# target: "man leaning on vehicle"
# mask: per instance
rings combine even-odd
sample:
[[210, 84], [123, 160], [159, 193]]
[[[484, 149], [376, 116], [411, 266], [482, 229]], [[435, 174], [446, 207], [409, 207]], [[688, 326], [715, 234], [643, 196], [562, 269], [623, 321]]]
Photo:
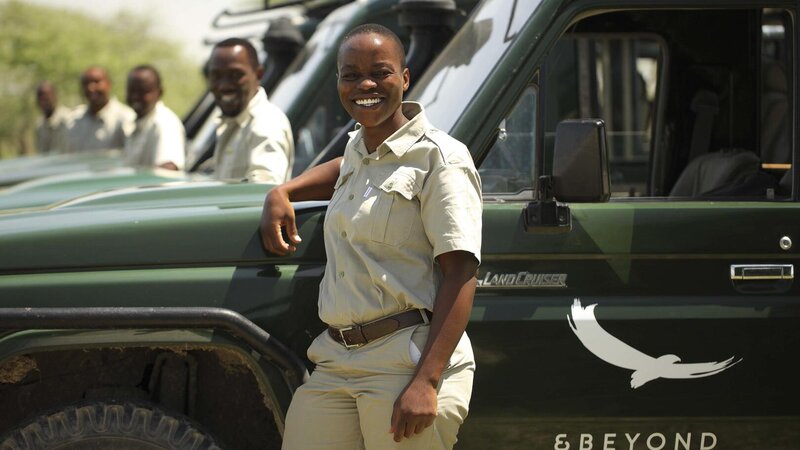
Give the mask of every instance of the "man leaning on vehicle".
[[216, 103], [222, 112], [222, 118], [217, 130], [217, 139], [214, 155], [214, 174], [217, 179], [246, 179], [259, 182], [282, 183], [290, 177], [294, 152], [294, 146], [290, 123], [284, 113], [277, 107], [268, 101], [266, 93], [259, 83], [265, 69], [259, 64], [256, 50], [248, 40], [232, 38], [216, 44], [209, 60], [208, 82]]

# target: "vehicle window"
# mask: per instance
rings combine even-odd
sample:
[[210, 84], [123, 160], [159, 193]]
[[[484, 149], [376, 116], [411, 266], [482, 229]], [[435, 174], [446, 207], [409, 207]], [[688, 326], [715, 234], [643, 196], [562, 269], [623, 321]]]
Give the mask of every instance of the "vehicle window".
[[[659, 197], [678, 199], [739, 199], [766, 200], [787, 198], [791, 194], [792, 114], [793, 44], [794, 24], [788, 11], [772, 9], [695, 10], [620, 11], [589, 16], [573, 24], [555, 45], [543, 67], [541, 89], [545, 171], [553, 150], [556, 127], [561, 120], [576, 118], [600, 118], [605, 122], [612, 198]], [[697, 25], [714, 22], [714, 34]]]
[[[478, 5], [472, 15], [462, 27], [442, 54], [429, 67], [409, 95], [408, 99], [422, 103], [426, 109], [426, 115], [435, 126], [443, 130], [450, 132], [462, 113], [505, 53], [515, 41], [519, 32], [533, 12], [540, 5], [540, 0], [487, 0]], [[497, 13], [504, 10], [504, 14]]]
[[328, 144], [331, 139], [350, 119], [340, 102], [336, 90], [336, 78], [332, 76], [324, 82], [325, 86], [321, 88], [315, 98], [308, 101], [312, 104], [316, 105], [311, 113], [304, 122], [293, 124], [297, 130], [295, 138], [295, 156], [293, 172], [295, 176], [306, 169], [316, 155]]
[[761, 71], [760, 96], [761, 100], [761, 123], [760, 150], [762, 169], [778, 179], [777, 193], [787, 195], [791, 192], [791, 163], [792, 159], [791, 130], [790, 85], [788, 75], [792, 63], [791, 28], [791, 18], [786, 11], [768, 9], [764, 11], [762, 24]]
[[[296, 143], [295, 148], [295, 159], [294, 164], [297, 170], [301, 171], [306, 167], [313, 157], [319, 150], [324, 145], [325, 125], [327, 113], [327, 108], [319, 105], [311, 115], [307, 124], [298, 129], [295, 139]], [[298, 173], [294, 169], [293, 173]]]
[[556, 127], [561, 120], [580, 118], [601, 118], [605, 120], [612, 196], [640, 196], [646, 192], [653, 130], [653, 117], [660, 62], [664, 56], [664, 47], [657, 38], [648, 36], [598, 35], [569, 35], [559, 41], [545, 64], [544, 83], [550, 94], [545, 99], [544, 135], [546, 148], [553, 149]]
[[270, 101], [285, 111], [291, 108], [298, 92], [312, 85], [313, 79], [318, 76], [318, 68], [326, 57], [329, 57], [331, 48], [338, 44], [339, 39], [346, 31], [350, 16], [360, 7], [356, 2], [337, 9], [323, 20], [313, 34], [304, 48], [287, 69], [286, 74], [270, 97]]
[[527, 190], [531, 190], [533, 186], [535, 154], [536, 94], [536, 86], [531, 86], [526, 89], [513, 110], [499, 125], [497, 139], [479, 168], [484, 194], [503, 194], [508, 193], [515, 194]]

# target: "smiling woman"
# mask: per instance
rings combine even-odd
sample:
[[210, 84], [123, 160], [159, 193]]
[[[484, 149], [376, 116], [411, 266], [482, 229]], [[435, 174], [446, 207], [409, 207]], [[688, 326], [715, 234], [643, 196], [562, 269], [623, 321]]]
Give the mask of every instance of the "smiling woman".
[[408, 69], [404, 65], [403, 47], [398, 38], [392, 39], [376, 32], [358, 34], [345, 37], [338, 56], [339, 66], [338, 89], [341, 102], [348, 114], [364, 127], [364, 137], [366, 146], [369, 152], [374, 151], [377, 146], [408, 121], [400, 107], [403, 94], [409, 87], [410, 77]]
[[[471, 345], [464, 331], [470, 314], [480, 254], [481, 226], [480, 180], [466, 146], [435, 128], [427, 119], [421, 104], [401, 101], [412, 77], [404, 63], [402, 45], [390, 30], [370, 23], [353, 29], [344, 37], [338, 52], [338, 94], [345, 111], [359, 123], [342, 157], [320, 165], [268, 193], [262, 217], [261, 234], [266, 250], [282, 255], [292, 252], [300, 241], [290, 201], [330, 199], [324, 226], [327, 263], [319, 294], [319, 316], [329, 327], [312, 342], [307, 354], [316, 367], [308, 382], [296, 390], [286, 420], [283, 449], [380, 449], [397, 448], [397, 442], [410, 449], [450, 449], [467, 414], [475, 365]], [[285, 227], [289, 244], [282, 239], [281, 228]]]

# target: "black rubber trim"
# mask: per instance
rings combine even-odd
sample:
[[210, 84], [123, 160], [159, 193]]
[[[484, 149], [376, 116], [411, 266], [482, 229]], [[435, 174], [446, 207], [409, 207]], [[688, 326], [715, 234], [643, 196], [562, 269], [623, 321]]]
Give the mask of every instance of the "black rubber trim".
[[223, 331], [234, 337], [242, 340], [263, 357], [274, 363], [280, 368], [292, 393], [308, 379], [308, 372], [302, 360], [281, 342], [240, 314], [229, 309], [205, 307], [78, 307], [76, 308], [0, 308], [0, 330], [55, 329], [209, 329]]

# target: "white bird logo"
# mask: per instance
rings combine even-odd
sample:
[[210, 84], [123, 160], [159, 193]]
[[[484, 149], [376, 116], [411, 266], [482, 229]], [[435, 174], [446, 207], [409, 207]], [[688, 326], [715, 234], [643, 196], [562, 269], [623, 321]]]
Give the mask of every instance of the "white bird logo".
[[571, 309], [571, 315], [566, 316], [571, 329], [586, 348], [599, 358], [613, 365], [634, 371], [631, 377], [631, 387], [635, 389], [650, 381], [660, 378], [675, 379], [686, 379], [706, 377], [719, 373], [740, 362], [741, 358], [737, 359], [733, 357], [721, 362], [713, 362], [681, 364], [679, 356], [668, 354], [654, 358], [632, 347], [609, 333], [599, 325], [594, 314], [596, 303], [583, 308], [579, 299], [575, 299]]

